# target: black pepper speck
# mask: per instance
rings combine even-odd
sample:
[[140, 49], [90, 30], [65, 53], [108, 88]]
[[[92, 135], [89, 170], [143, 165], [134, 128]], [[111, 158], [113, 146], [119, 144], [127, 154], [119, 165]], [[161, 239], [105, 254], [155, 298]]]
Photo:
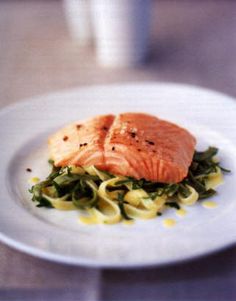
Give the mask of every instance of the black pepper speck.
[[132, 132], [130, 134], [132, 138], [135, 138], [136, 137], [136, 133]]
[[149, 140], [145, 140], [145, 142], [146, 142], [150, 145], [155, 145], [155, 143], [154, 142]]

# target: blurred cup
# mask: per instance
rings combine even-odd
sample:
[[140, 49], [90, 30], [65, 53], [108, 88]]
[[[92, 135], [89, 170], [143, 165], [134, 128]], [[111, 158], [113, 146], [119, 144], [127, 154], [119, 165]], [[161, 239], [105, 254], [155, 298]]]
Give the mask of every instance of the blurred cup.
[[71, 37], [75, 39], [82, 45], [87, 45], [91, 43], [93, 35], [92, 34], [91, 17], [90, 0], [64, 0], [63, 5], [64, 3], [64, 9], [68, 27]]
[[104, 66], [117, 67], [132, 67], [141, 64], [146, 58], [149, 48], [149, 33], [151, 9], [152, 0], [91, 0], [91, 5], [93, 19], [94, 33], [96, 41], [97, 53], [97, 59], [100, 64]]

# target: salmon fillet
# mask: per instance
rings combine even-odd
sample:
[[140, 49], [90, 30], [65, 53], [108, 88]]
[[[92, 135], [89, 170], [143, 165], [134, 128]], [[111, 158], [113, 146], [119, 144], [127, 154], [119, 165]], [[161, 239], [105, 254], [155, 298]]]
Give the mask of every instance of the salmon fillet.
[[196, 139], [186, 130], [172, 123], [147, 114], [137, 113], [125, 113], [116, 116], [108, 115], [98, 116], [85, 122], [72, 124], [62, 129], [50, 137], [49, 142], [49, 148], [51, 157], [54, 161], [56, 166], [65, 166], [69, 165], [86, 166], [94, 165], [102, 170], [106, 170], [113, 174], [119, 175], [128, 176], [138, 179], [144, 178], [151, 181], [166, 183], [177, 183], [187, 176], [188, 170], [191, 163], [196, 143]]

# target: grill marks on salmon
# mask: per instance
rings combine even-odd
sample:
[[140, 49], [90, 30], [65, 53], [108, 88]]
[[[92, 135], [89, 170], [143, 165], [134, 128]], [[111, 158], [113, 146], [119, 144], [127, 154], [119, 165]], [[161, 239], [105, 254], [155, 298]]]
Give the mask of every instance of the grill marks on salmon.
[[144, 178], [151, 181], [167, 183], [175, 183], [179, 182], [187, 175], [192, 159], [196, 142], [195, 138], [186, 130], [172, 123], [147, 114], [137, 113], [125, 113], [116, 116], [110, 115], [98, 116], [85, 122], [78, 124], [72, 124], [59, 131], [49, 139], [49, 146], [51, 158], [54, 160], [56, 166], [65, 166], [69, 165], [86, 166], [94, 165], [101, 169], [117, 175], [129, 176], [138, 179]]

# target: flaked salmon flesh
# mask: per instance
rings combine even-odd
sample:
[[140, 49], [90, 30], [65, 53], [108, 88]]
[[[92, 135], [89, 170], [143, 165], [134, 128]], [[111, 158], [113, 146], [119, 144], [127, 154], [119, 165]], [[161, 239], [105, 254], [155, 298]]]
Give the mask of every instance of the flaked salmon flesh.
[[49, 138], [49, 146], [50, 156], [56, 166], [68, 166], [72, 165], [81, 166], [89, 166], [93, 165], [102, 170], [108, 171], [112, 174], [132, 177], [136, 179], [144, 179], [157, 182], [168, 183], [177, 183], [183, 180], [186, 176], [193, 157], [196, 140], [186, 129], [182, 128], [177, 125], [150, 115], [141, 113], [125, 113], [117, 115], [101, 115], [84, 122], [79, 122], [71, 124], [63, 128]]

